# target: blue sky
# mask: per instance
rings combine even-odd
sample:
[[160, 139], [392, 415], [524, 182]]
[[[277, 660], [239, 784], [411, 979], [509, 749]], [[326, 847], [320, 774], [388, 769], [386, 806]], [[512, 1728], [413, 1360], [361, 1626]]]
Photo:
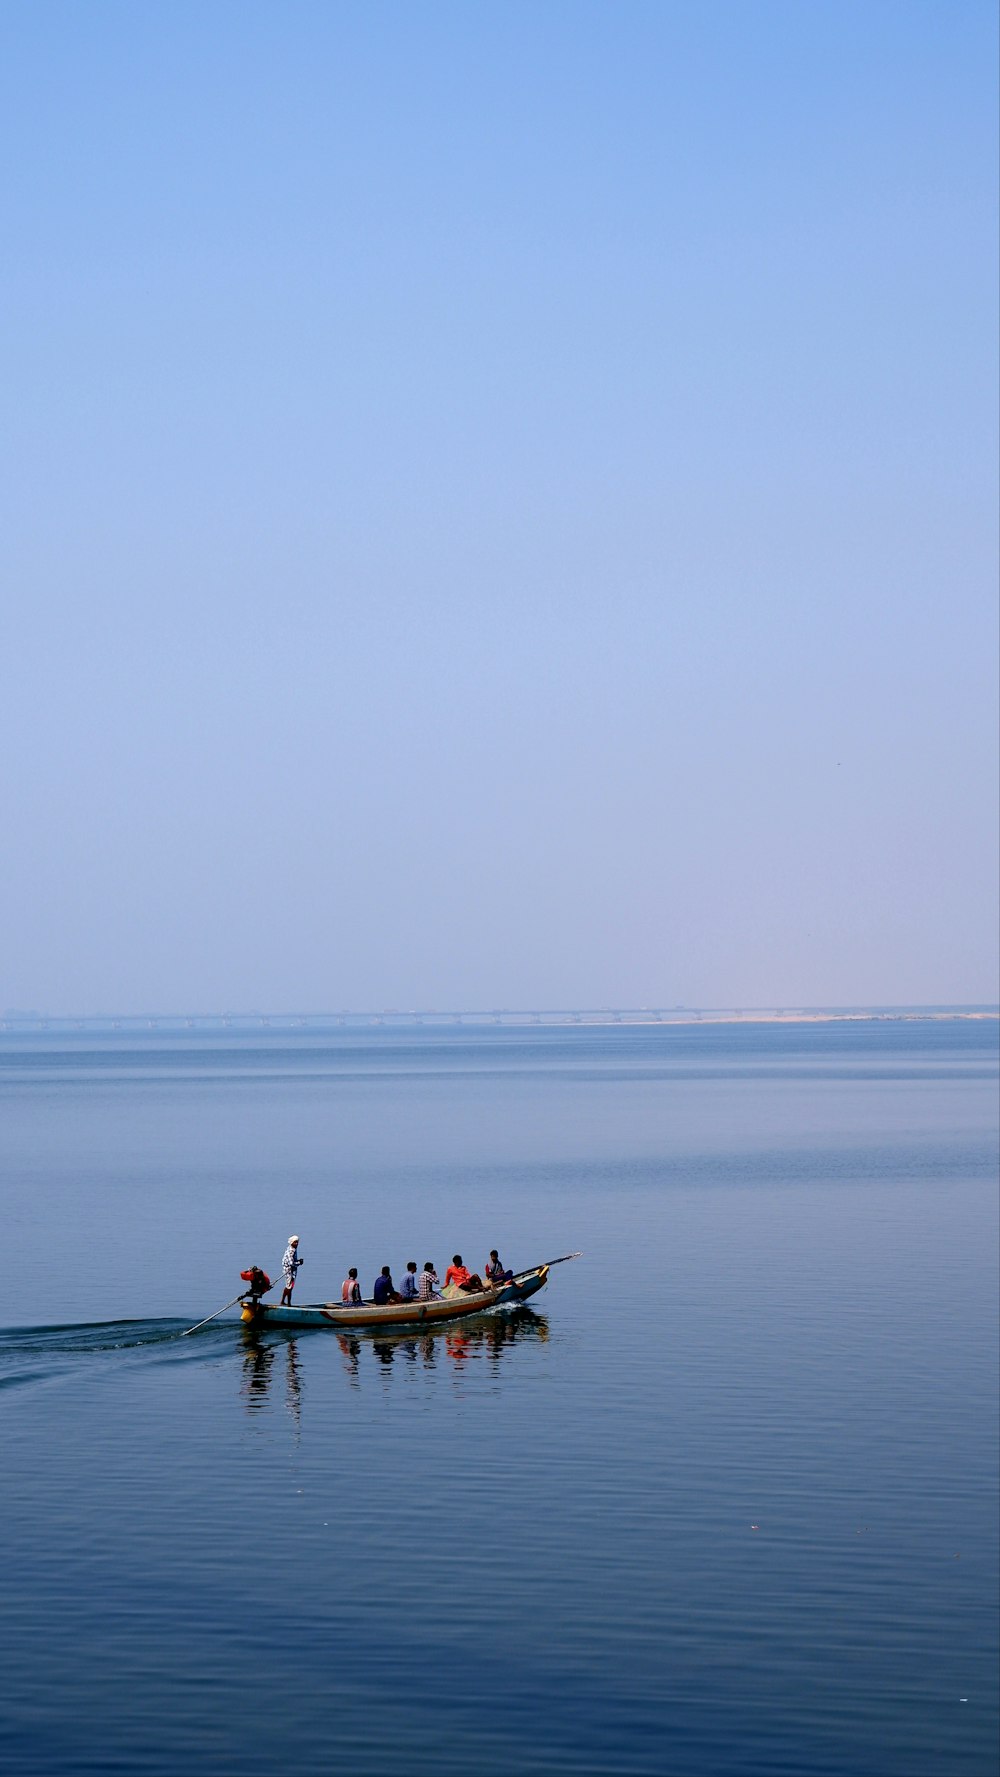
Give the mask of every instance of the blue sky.
[[4, 343], [0, 733], [3, 751], [0, 1006], [70, 1010], [986, 1001], [996, 999], [996, 18], [991, 3], [755, 4], [183, 4], [8, 2], [0, 15]]

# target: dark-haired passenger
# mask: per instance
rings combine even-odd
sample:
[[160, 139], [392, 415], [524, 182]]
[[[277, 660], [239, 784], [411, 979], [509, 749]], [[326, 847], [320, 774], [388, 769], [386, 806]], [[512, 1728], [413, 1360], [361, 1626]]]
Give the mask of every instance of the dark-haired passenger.
[[415, 1261], [408, 1261], [402, 1281], [401, 1291], [403, 1302], [412, 1303], [418, 1299], [419, 1293], [419, 1287], [417, 1275], [417, 1266]]
[[381, 1269], [380, 1275], [376, 1278], [373, 1291], [373, 1301], [376, 1306], [382, 1306], [399, 1303], [402, 1299], [395, 1290], [391, 1274], [391, 1268], [385, 1264]]
[[467, 1293], [478, 1291], [483, 1289], [482, 1280], [478, 1274], [469, 1272], [464, 1265], [460, 1254], [454, 1254], [452, 1264], [446, 1269], [445, 1287], [452, 1283], [461, 1290]]
[[485, 1267], [484, 1273], [487, 1283], [497, 1287], [513, 1281], [514, 1275], [512, 1271], [504, 1268], [498, 1254], [497, 1249], [491, 1249], [488, 1262]]

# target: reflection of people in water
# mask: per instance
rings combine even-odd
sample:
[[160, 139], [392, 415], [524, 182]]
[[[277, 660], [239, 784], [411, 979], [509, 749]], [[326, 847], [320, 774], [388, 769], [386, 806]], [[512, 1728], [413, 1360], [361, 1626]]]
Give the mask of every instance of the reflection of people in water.
[[248, 1330], [245, 1335], [245, 1351], [243, 1363], [243, 1378], [241, 1390], [245, 1397], [249, 1411], [265, 1406], [270, 1384], [270, 1371], [275, 1355], [275, 1345], [262, 1342], [254, 1333]]
[[351, 1381], [356, 1387], [359, 1373], [359, 1362], [361, 1350], [361, 1343], [356, 1335], [348, 1336], [339, 1333], [336, 1340], [345, 1359], [345, 1366]]
[[301, 1423], [301, 1399], [302, 1391], [301, 1368], [296, 1339], [290, 1337], [286, 1343], [286, 1406], [298, 1429]]
[[257, 1331], [248, 1326], [244, 1332], [243, 1380], [242, 1389], [249, 1410], [258, 1410], [266, 1405], [270, 1393], [273, 1367], [281, 1346], [285, 1346], [285, 1404], [297, 1427], [300, 1423], [302, 1392], [302, 1365], [298, 1342], [295, 1338], [273, 1341], [262, 1339]]
[[[339, 1332], [335, 1335], [351, 1387], [361, 1387], [363, 1365], [371, 1371], [371, 1361], [389, 1385], [397, 1355], [408, 1365], [434, 1370], [442, 1353], [459, 1374], [470, 1359], [479, 1356], [497, 1362], [516, 1341], [525, 1338], [549, 1339], [549, 1321], [526, 1305], [507, 1314], [497, 1313], [465, 1320], [458, 1326], [427, 1327], [416, 1338], [413, 1331]], [[310, 1351], [319, 1355], [329, 1346], [325, 1336], [307, 1342], [276, 1332], [270, 1336], [249, 1326], [242, 1329], [244, 1348], [241, 1389], [249, 1411], [258, 1411], [268, 1403], [274, 1363], [281, 1345], [285, 1346], [285, 1406], [298, 1428], [301, 1420], [305, 1373]], [[362, 1358], [366, 1348], [372, 1352], [372, 1361]]]

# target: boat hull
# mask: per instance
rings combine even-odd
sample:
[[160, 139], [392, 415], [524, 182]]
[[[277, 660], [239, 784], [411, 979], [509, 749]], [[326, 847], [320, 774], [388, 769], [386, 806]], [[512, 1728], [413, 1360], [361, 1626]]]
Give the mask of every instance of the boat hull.
[[545, 1286], [549, 1267], [543, 1266], [531, 1272], [517, 1276], [508, 1284], [502, 1287], [497, 1296], [497, 1306], [522, 1302]]
[[547, 1279], [548, 1265], [519, 1275], [508, 1285], [469, 1293], [456, 1291], [428, 1302], [390, 1304], [385, 1306], [370, 1304], [352, 1307], [334, 1303], [287, 1306], [243, 1298], [242, 1320], [258, 1329], [269, 1326], [299, 1327], [358, 1328], [411, 1326], [415, 1327], [430, 1326], [461, 1319], [499, 1307], [520, 1303], [543, 1288]]

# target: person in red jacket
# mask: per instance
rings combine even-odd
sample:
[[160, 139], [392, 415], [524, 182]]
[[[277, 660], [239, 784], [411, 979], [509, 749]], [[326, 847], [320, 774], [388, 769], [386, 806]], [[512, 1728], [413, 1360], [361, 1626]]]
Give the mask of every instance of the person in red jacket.
[[446, 1269], [445, 1284], [446, 1288], [451, 1282], [466, 1293], [480, 1290], [484, 1287], [478, 1274], [470, 1273], [464, 1265], [460, 1254], [454, 1254], [452, 1264]]

